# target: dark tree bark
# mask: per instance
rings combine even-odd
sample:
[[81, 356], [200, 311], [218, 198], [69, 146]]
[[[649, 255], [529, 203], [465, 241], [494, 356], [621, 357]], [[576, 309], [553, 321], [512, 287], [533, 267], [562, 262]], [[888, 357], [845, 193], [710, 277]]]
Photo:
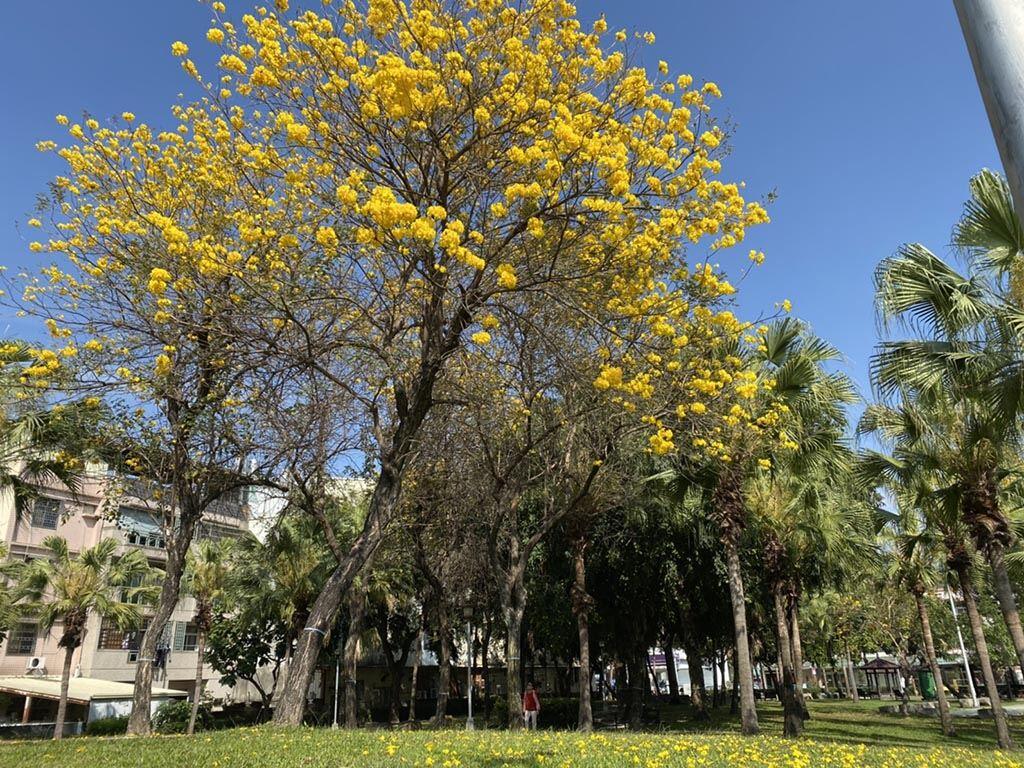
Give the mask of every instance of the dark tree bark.
[[703, 721], [710, 721], [710, 716], [707, 709], [707, 694], [704, 681], [703, 660], [695, 643], [688, 638], [684, 650], [686, 655], [690, 682], [690, 692], [691, 705], [694, 710], [696, 719]]
[[579, 690], [578, 729], [583, 732], [593, 731], [593, 717], [590, 685], [591, 673], [589, 623], [589, 613], [593, 604], [593, 600], [586, 590], [586, 570], [585, 555], [587, 543], [585, 533], [580, 533], [576, 538], [573, 545], [573, 567], [574, 579], [571, 589], [571, 602], [577, 623], [579, 651]]
[[663, 652], [665, 656], [666, 664], [666, 673], [669, 690], [669, 703], [674, 704], [680, 704], [678, 677], [675, 662], [673, 639], [670, 634], [663, 642]]
[[443, 726], [447, 715], [447, 707], [451, 684], [452, 642], [450, 616], [445, 602], [441, 600], [435, 604], [435, 609], [438, 632], [437, 644], [439, 653], [438, 666], [439, 675], [438, 690], [435, 713], [432, 722], [435, 727]]

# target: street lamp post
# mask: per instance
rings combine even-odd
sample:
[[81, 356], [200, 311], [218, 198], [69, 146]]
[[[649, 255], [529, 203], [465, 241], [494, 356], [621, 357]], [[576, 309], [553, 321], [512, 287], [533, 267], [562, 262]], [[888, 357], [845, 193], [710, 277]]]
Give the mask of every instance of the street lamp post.
[[472, 612], [472, 608], [468, 606], [464, 608], [464, 617], [466, 621], [466, 642], [467, 676], [467, 713], [466, 730], [475, 730], [473, 715], [473, 696], [472, 675], [473, 657], [471, 627]]
[[1018, 215], [1024, 217], [1024, 4], [1017, 0], [953, 0], [956, 9], [989, 120]]
[[[959, 623], [958, 614], [952, 592], [947, 582], [946, 589], [950, 604], [958, 638], [958, 640], [973, 706], [978, 707], [978, 700], [963, 639]], [[942, 681], [936, 681], [937, 685], [941, 685]]]

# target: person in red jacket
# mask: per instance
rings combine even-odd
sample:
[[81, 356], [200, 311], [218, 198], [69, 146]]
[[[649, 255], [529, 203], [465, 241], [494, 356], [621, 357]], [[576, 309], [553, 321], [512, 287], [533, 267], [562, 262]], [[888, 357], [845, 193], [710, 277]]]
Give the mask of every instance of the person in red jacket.
[[525, 727], [529, 730], [536, 730], [540, 708], [540, 702], [538, 693], [532, 682], [527, 684], [526, 690], [523, 695], [523, 706]]

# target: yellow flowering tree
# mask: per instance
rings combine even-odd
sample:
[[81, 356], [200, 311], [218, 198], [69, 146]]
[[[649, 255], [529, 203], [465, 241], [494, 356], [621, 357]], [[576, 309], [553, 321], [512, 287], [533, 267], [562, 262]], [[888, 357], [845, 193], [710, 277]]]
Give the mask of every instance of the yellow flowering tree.
[[314, 11], [277, 3], [236, 18], [218, 1], [206, 43], [221, 50], [217, 73], [200, 73], [183, 41], [170, 46], [204, 96], [175, 110], [177, 129], [155, 134], [126, 113], [122, 129], [71, 125], [70, 176], [57, 182], [58, 235], [37, 247], [62, 252], [89, 279], [52, 272], [48, 288], [84, 306], [94, 281], [129, 296], [146, 318], [146, 344], [124, 343], [106, 328], [96, 328], [95, 343], [129, 357], [119, 375], [128, 385], [145, 389], [176, 374], [186, 359], [192, 372], [239, 371], [204, 384], [204, 397], [246, 401], [258, 386], [237, 387], [248, 361], [261, 360], [268, 370], [286, 375], [298, 370], [343, 393], [378, 470], [365, 528], [342, 557], [312, 609], [275, 712], [276, 722], [299, 724], [319, 648], [351, 581], [376, 546], [399, 501], [402, 479], [451, 357], [467, 343], [484, 348], [498, 332], [490, 318], [521, 312], [523, 294], [558, 305], [571, 328], [596, 329], [593, 351], [604, 361], [593, 384], [627, 412], [649, 417], [658, 453], [675, 449], [672, 436], [649, 401], [659, 380], [679, 377], [689, 344], [734, 338], [743, 327], [731, 314], [694, 300], [690, 286], [719, 297], [732, 291], [714, 269], [687, 265], [685, 247], [699, 242], [716, 251], [741, 243], [748, 227], [768, 220], [761, 205], [745, 201], [737, 184], [720, 180], [723, 133], [710, 116], [717, 85], [647, 72], [630, 61], [644, 39], [610, 31], [603, 19], [586, 29], [562, 0], [345, 1]]
[[[103, 435], [105, 456], [117, 471], [153, 481], [151, 498], [165, 529], [167, 545], [166, 578], [140, 649], [132, 730], [145, 733], [149, 727], [149, 695], [155, 646], [178, 597], [185, 557], [203, 514], [226, 493], [245, 483], [239, 469], [254, 456], [246, 403], [260, 400], [264, 384], [249, 374], [261, 366], [238, 341], [253, 336], [249, 325], [261, 323], [258, 298], [273, 289], [250, 233], [251, 213], [272, 177], [238, 154], [229, 120], [198, 105], [174, 109], [175, 130], [157, 132], [128, 112], [106, 126], [90, 118], [79, 124], [59, 115], [56, 122], [68, 130], [69, 143], [40, 142], [41, 151], [57, 151], [68, 171], [55, 179], [33, 225], [46, 237], [32, 244], [32, 251], [52, 253], [55, 261], [36, 276], [26, 275], [17, 303], [25, 313], [44, 319], [53, 345], [36, 353], [38, 363], [23, 370], [28, 383], [44, 384], [63, 372], [65, 386], [96, 401], [103, 399], [112, 416]], [[283, 198], [273, 212], [260, 217], [263, 226], [282, 226], [295, 217]]]

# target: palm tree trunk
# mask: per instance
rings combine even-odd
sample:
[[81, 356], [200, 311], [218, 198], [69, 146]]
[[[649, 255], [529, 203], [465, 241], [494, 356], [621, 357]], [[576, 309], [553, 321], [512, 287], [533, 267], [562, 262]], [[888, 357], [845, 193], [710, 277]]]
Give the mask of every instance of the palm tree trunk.
[[961, 586], [961, 590], [968, 615], [970, 626], [990, 703], [995, 724], [998, 744], [1001, 749], [1013, 749], [1013, 743], [1008, 728], [1006, 716], [999, 696], [981, 617], [972, 590], [967, 566], [961, 562], [954, 566]]
[[206, 634], [205, 630], [198, 631], [197, 646], [197, 659], [192, 706], [187, 730], [187, 734], [192, 735], [195, 729], [195, 725], [201, 700], [203, 687], [203, 668], [206, 640]]
[[942, 730], [945, 736], [955, 736], [955, 730], [944, 688], [941, 670], [937, 660], [927, 607], [922, 594], [914, 593], [921, 625], [923, 639], [928, 663], [936, 684], [936, 694]]
[[792, 648], [788, 630], [784, 595], [780, 583], [772, 586], [776, 622], [777, 642], [779, 650], [781, 683], [780, 687], [784, 716], [784, 736], [795, 737], [800, 735], [803, 723], [799, 705], [796, 699], [796, 685], [793, 671]]
[[1024, 671], [1024, 630], [1022, 626], [1016, 598], [1007, 570], [1004, 557], [1005, 553], [1003, 545], [996, 540], [987, 548], [988, 560], [992, 571], [996, 596], [998, 601], [1022, 671]]
[[754, 694], [753, 673], [750, 658], [744, 590], [739, 553], [735, 542], [727, 538], [725, 549], [730, 596], [733, 618], [735, 651], [738, 656], [738, 671], [740, 695], [741, 728], [743, 735], [754, 735], [759, 731]]
[[804, 663], [799, 621], [798, 599], [794, 596], [789, 603], [789, 622], [792, 658], [797, 688], [797, 697], [801, 711], [801, 715], [804, 721], [810, 719], [810, 715], [803, 692], [804, 673], [803, 668]]
[[70, 645], [65, 648], [61, 680], [60, 694], [56, 717], [56, 721], [53, 738], [56, 740], [62, 740], [66, 714], [72, 662], [75, 646]]

